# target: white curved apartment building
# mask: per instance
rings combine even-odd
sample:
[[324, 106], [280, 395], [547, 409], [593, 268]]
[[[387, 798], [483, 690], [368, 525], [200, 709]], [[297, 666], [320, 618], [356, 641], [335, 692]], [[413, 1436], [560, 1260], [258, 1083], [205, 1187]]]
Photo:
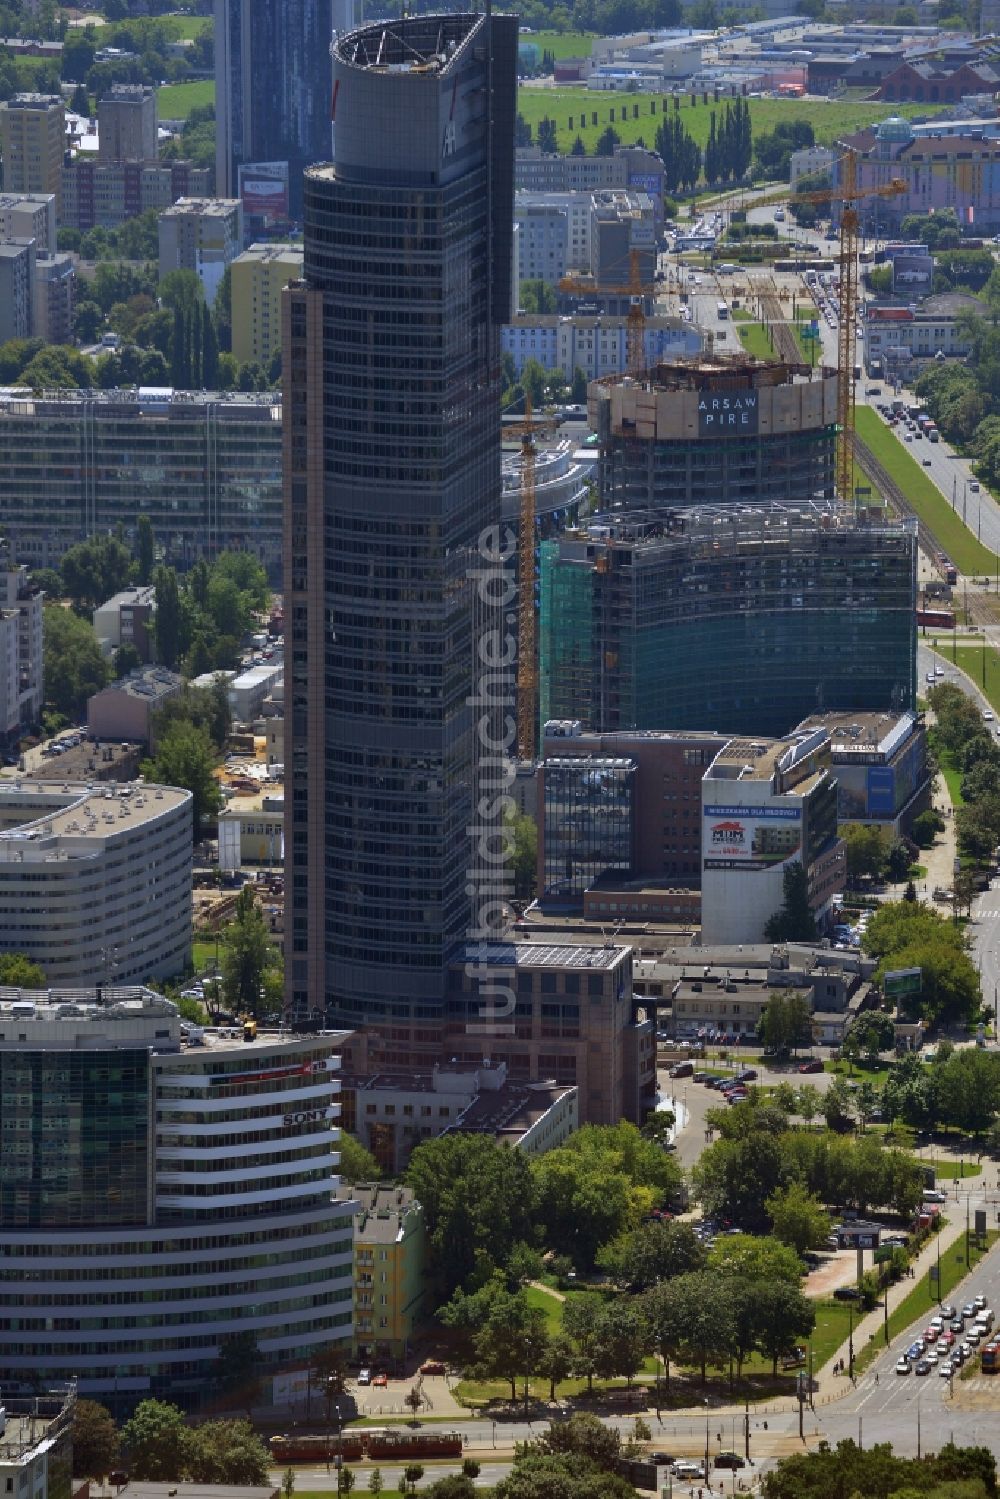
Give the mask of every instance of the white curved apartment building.
[[181, 974], [190, 958], [191, 939], [192, 798], [188, 790], [141, 783], [66, 784], [23, 779], [0, 784], [0, 950], [22, 952], [40, 965], [52, 986], [142, 982]]
[[147, 989], [25, 992], [0, 988], [0, 1385], [76, 1378], [81, 1391], [122, 1407], [147, 1394], [177, 1397], [210, 1383], [222, 1340], [250, 1330], [258, 1340], [262, 1376], [305, 1364], [317, 1347], [351, 1339], [352, 1327], [352, 1203], [334, 1202], [341, 1033], [262, 1033], [245, 1042], [242, 1030], [198, 1032], [180, 1024], [175, 1005]]

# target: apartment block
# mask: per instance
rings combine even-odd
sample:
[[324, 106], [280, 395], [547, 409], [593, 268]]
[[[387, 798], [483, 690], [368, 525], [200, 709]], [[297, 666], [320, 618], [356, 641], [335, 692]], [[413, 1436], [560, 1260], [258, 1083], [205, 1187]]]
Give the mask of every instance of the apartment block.
[[153, 162], [104, 162], [78, 157], [64, 165], [62, 176], [63, 192], [61, 223], [84, 231], [94, 227], [114, 227], [139, 213], [152, 208], [163, 210], [181, 198], [207, 196], [211, 186], [211, 171], [206, 168], [197, 168], [187, 161]]
[[0, 558], [0, 735], [9, 740], [17, 739], [22, 732], [37, 725], [40, 718], [43, 693], [42, 617], [43, 593], [31, 582], [27, 567], [8, 564]]
[[4, 168], [4, 188], [9, 193], [51, 193], [55, 197], [57, 217], [60, 211], [62, 188], [62, 169], [65, 145], [65, 107], [61, 97], [22, 92], [0, 105], [0, 147]]
[[0, 243], [0, 342], [29, 338], [34, 330], [33, 302], [35, 265], [35, 241], [28, 239], [10, 239]]
[[428, 1242], [423, 1208], [409, 1188], [391, 1185], [360, 1183], [340, 1186], [334, 1195], [334, 1202], [357, 1205], [354, 1220], [354, 1354], [361, 1362], [404, 1361], [410, 1349], [414, 1331], [431, 1308], [428, 1301]]
[[241, 364], [254, 359], [266, 367], [274, 351], [281, 347], [281, 323], [282, 291], [289, 281], [301, 278], [303, 266], [303, 251], [301, 246], [274, 243], [252, 245], [231, 263], [232, 352]]
[[158, 125], [156, 89], [144, 85], [116, 84], [98, 102], [99, 160], [103, 163], [127, 161], [154, 161], [158, 153]]
[[57, 247], [56, 201], [54, 193], [0, 194], [0, 240], [11, 239], [34, 239], [37, 251], [55, 252]]
[[73, 341], [73, 314], [76, 298], [77, 279], [74, 258], [68, 254], [39, 252], [35, 255], [33, 293], [33, 336], [39, 337], [52, 344], [67, 344]]
[[159, 220], [159, 274], [161, 278], [173, 270], [185, 269], [194, 271], [202, 281], [207, 301], [211, 304], [226, 269], [242, 249], [243, 231], [242, 206], [239, 200], [185, 197], [163, 211]]

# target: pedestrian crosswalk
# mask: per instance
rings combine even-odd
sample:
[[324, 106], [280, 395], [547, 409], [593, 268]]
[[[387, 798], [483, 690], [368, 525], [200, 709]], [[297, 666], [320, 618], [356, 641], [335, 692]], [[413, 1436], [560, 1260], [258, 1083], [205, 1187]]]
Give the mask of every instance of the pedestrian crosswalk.
[[973, 914], [978, 919], [1000, 919], [1000, 909], [988, 909], [976, 908]]

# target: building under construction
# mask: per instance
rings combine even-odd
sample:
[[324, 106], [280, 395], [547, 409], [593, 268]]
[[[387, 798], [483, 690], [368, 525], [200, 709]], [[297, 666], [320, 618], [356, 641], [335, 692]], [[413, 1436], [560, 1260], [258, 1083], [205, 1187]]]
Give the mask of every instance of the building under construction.
[[914, 522], [865, 524], [840, 509], [731, 506], [597, 516], [584, 528], [541, 543], [540, 719], [577, 720], [599, 732], [725, 728], [729, 732], [779, 737], [789, 725], [824, 709], [902, 711], [915, 706], [916, 640], [913, 622], [917, 536]]
[[833, 498], [837, 433], [837, 371], [740, 356], [704, 356], [656, 366], [642, 379], [607, 378], [590, 383], [588, 394], [590, 423], [601, 443], [600, 490], [604, 508], [640, 510], [731, 504], [806, 506]]

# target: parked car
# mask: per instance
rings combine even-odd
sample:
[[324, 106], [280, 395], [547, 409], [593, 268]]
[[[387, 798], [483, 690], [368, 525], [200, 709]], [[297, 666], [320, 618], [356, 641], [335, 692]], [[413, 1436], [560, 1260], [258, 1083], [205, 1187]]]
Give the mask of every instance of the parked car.
[[384, 1373], [380, 1372], [374, 1376], [372, 1383], [374, 1387], [386, 1388], [388, 1384], [388, 1376]]
[[800, 1074], [810, 1074], [821, 1073], [823, 1070], [823, 1062], [819, 1059], [812, 1059], [801, 1063], [798, 1070]]
[[436, 1360], [426, 1360], [420, 1367], [420, 1372], [426, 1375], [443, 1375], [446, 1371], [446, 1367], [443, 1362]]
[[372, 1382], [372, 1376], [370, 1368], [362, 1368], [359, 1373], [357, 1382], [359, 1386], [370, 1386]]
[[714, 1457], [714, 1468], [719, 1469], [725, 1469], [736, 1470], [744, 1468], [746, 1464], [745, 1459], [737, 1453], [730, 1451], [721, 1451]]

